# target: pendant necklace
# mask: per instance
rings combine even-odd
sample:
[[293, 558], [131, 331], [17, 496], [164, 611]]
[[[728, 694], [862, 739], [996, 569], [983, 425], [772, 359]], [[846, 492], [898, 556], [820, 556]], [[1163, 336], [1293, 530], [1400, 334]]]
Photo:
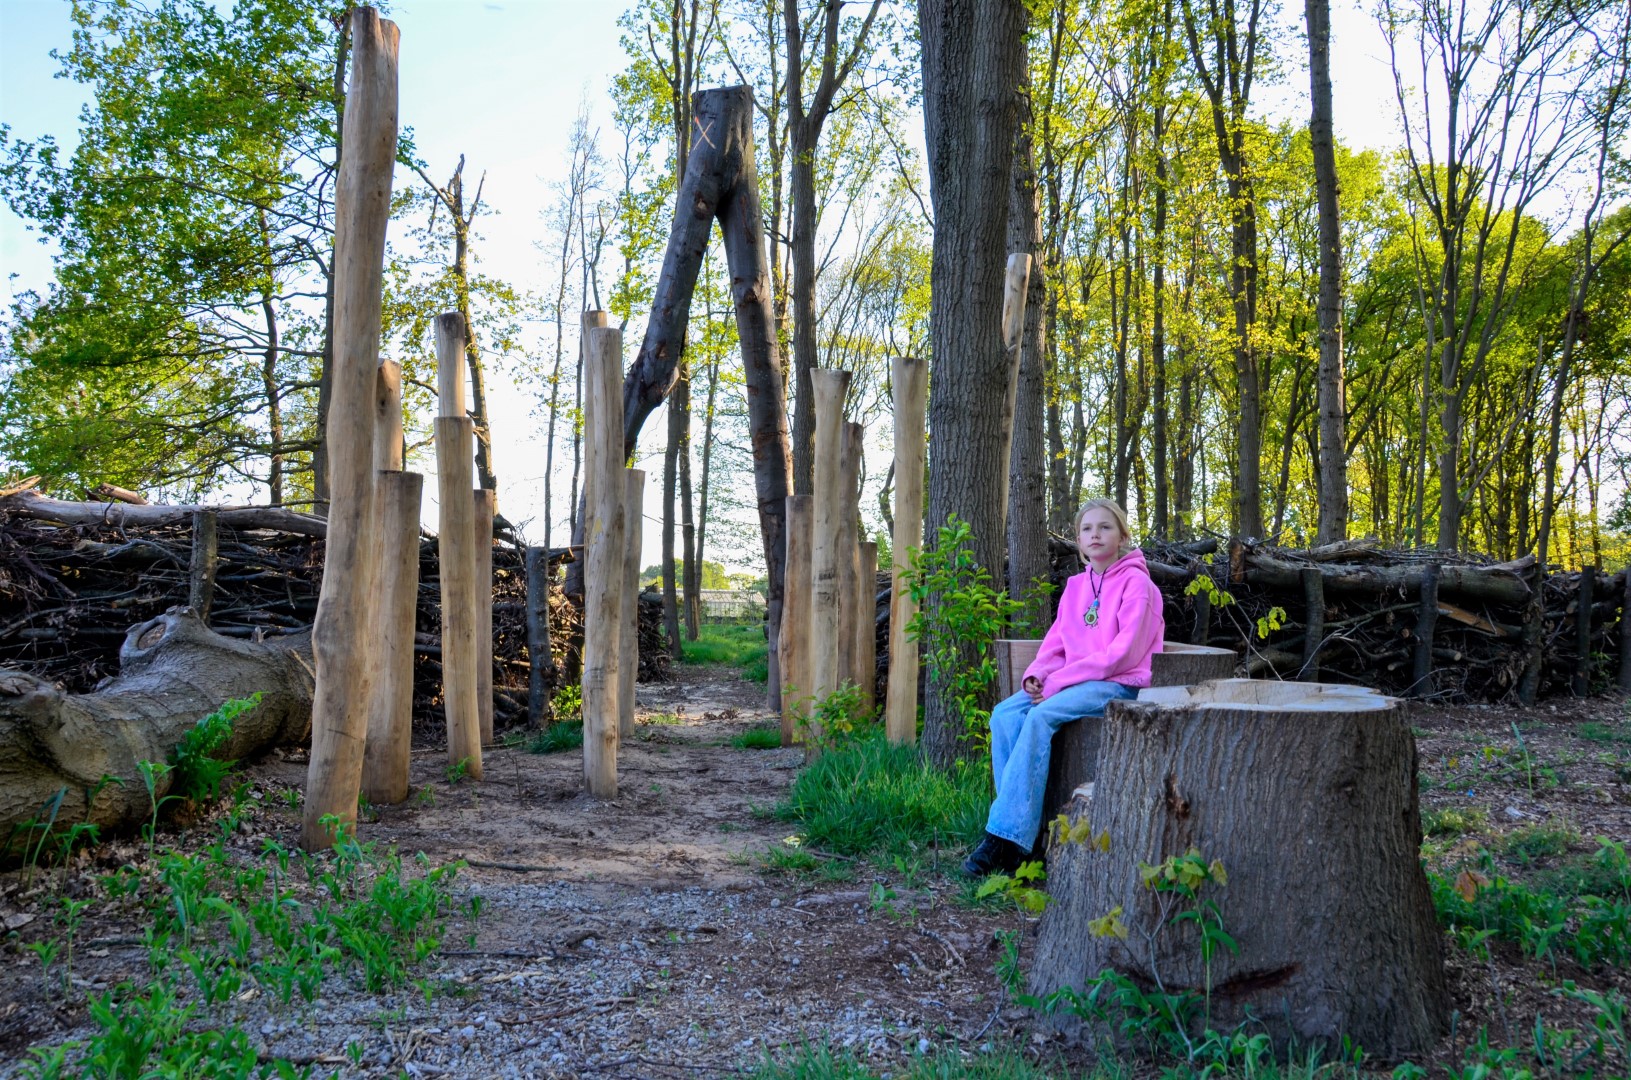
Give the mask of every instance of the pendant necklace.
[[1097, 625], [1099, 619], [1100, 593], [1103, 582], [1103, 575], [1099, 575], [1096, 582], [1093, 569], [1089, 566], [1088, 571], [1090, 586], [1093, 591], [1093, 599], [1091, 604], [1084, 616], [1084, 622], [1086, 626], [1093, 627]]

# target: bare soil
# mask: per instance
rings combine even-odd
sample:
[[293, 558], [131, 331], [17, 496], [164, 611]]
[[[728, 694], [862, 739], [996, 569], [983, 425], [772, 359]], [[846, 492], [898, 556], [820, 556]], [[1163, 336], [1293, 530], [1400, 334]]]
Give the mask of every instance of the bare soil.
[[[462, 918], [424, 970], [431, 996], [414, 987], [378, 996], [331, 978], [316, 1003], [282, 1006], [253, 990], [198, 1017], [197, 1025], [241, 1026], [267, 1060], [277, 1056], [343, 1076], [660, 1077], [733, 1075], [806, 1043], [846, 1050], [886, 1073], [920, 1052], [1015, 1047], [1073, 1073], [1093, 1059], [1087, 1048], [1065, 1046], [1010, 1003], [999, 978], [1000, 931], [1019, 930], [1023, 961], [1035, 922], [1014, 911], [969, 903], [968, 888], [950, 872], [961, 852], [942, 852], [941, 871], [913, 880], [868, 864], [828, 858], [818, 874], [772, 874], [762, 858], [794, 829], [771, 815], [803, 762], [801, 751], [734, 749], [729, 738], [775, 718], [763, 709], [762, 690], [727, 670], [682, 668], [677, 683], [640, 686], [636, 737], [622, 747], [619, 798], [605, 803], [583, 795], [580, 752], [534, 755], [519, 747], [489, 749], [481, 782], [450, 776], [442, 751], [415, 753], [412, 798], [361, 827], [362, 839], [441, 863], [464, 860], [455, 889], [484, 901], [479, 919]], [[1530, 710], [1421, 706], [1415, 710], [1425, 809], [1477, 807], [1486, 815], [1481, 844], [1536, 823], [1569, 824], [1580, 852], [1595, 848], [1594, 836], [1631, 839], [1631, 724], [1624, 699], [1601, 697]], [[95, 876], [146, 857], [145, 846], [127, 838], [92, 849], [63, 871], [0, 874], [0, 1075], [12, 1074], [28, 1048], [89, 1034], [85, 996], [150, 976], [138, 926], [91, 908], [74, 962], [75, 993], [64, 994], [26, 945], [50, 938], [61, 895], [96, 897]], [[1459, 1027], [1430, 1063], [1441, 1070], [1486, 1026], [1493, 1042], [1524, 1043], [1538, 1013], [1551, 1025], [1589, 1029], [1590, 1013], [1551, 992], [1564, 980], [1631, 993], [1628, 972], [1537, 963], [1502, 945], [1485, 964], [1446, 944]], [[305, 755], [283, 752], [248, 768], [253, 809], [232, 848], [252, 860], [267, 838], [292, 846], [300, 823], [284, 794], [305, 784]], [[1514, 720], [1540, 777], [1513, 768]], [[214, 825], [202, 820], [189, 835], [160, 835], [179, 848], [208, 841]]]

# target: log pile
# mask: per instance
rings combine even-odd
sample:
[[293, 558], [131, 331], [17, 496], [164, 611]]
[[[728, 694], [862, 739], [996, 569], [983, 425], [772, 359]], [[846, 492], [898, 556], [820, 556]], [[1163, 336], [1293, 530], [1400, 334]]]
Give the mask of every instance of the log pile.
[[[73, 693], [87, 693], [119, 670], [119, 651], [129, 628], [187, 603], [194, 584], [192, 512], [184, 508], [65, 503], [24, 493], [0, 498], [0, 667], [24, 671]], [[214, 578], [208, 620], [212, 630], [229, 638], [268, 641], [309, 632], [321, 583], [324, 551], [322, 520], [258, 507], [252, 512], [218, 511]], [[528, 670], [524, 549], [502, 535], [493, 548], [494, 707], [501, 727], [523, 724], [526, 718]], [[438, 543], [433, 536], [420, 542], [420, 578], [416, 623], [414, 721], [416, 745], [439, 744], [445, 736], [440, 707]], [[581, 603], [554, 584], [549, 594], [554, 690], [575, 679], [582, 640]], [[659, 601], [643, 596], [640, 607], [641, 681], [667, 678]], [[573, 557], [571, 548], [550, 551], [551, 568]]]

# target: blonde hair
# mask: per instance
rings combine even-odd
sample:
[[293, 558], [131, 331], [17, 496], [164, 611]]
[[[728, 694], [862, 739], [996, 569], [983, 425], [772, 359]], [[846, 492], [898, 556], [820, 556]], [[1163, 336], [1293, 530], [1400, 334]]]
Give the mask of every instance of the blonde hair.
[[1073, 520], [1073, 533], [1079, 556], [1086, 565], [1087, 558], [1080, 545], [1080, 536], [1083, 520], [1088, 513], [1097, 509], [1106, 510], [1116, 523], [1122, 535], [1117, 551], [1118, 558], [1124, 555], [1134, 547], [1127, 515], [1121, 506], [1115, 500], [1107, 498], [1096, 498], [1088, 501], [1079, 508]]

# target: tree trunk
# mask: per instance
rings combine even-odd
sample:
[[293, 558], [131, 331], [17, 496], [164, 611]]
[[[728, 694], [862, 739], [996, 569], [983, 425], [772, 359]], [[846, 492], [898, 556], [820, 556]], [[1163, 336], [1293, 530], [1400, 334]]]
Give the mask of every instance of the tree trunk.
[[1047, 294], [1042, 257], [1044, 248], [1039, 211], [1033, 141], [1030, 131], [1030, 96], [1028, 79], [1020, 101], [1025, 115], [1016, 126], [1017, 135], [1014, 174], [1010, 190], [1008, 249], [1031, 255], [1014, 406], [1008, 472], [1006, 519], [1009, 595], [1028, 605], [1020, 617], [1034, 626], [1046, 626], [1052, 619], [1051, 601], [1033, 592], [1033, 581], [1049, 577], [1046, 507], [1047, 457], [1044, 426], [1045, 384], [1045, 356], [1044, 323]]
[[[136, 766], [139, 761], [164, 762], [188, 730], [226, 701], [261, 692], [261, 704], [234, 720], [231, 737], [216, 754], [223, 760], [243, 760], [276, 745], [304, 743], [310, 731], [313, 688], [310, 635], [303, 633], [257, 643], [217, 635], [184, 607], [130, 628], [120, 651], [120, 674], [92, 694], [66, 694], [46, 681], [14, 670], [0, 669], [0, 827], [7, 831], [49, 815], [43, 808], [63, 793], [57, 819], [60, 830], [85, 820], [106, 830], [129, 827], [149, 816], [152, 807]], [[162, 798], [169, 789], [169, 777], [160, 777], [155, 795]], [[105, 776], [124, 782], [100, 784]]]
[[1348, 498], [1346, 459], [1346, 415], [1341, 316], [1341, 243], [1332, 115], [1332, 88], [1329, 64], [1330, 42], [1330, 0], [1304, 0], [1309, 44], [1312, 100], [1311, 147], [1315, 165], [1319, 226], [1319, 286], [1318, 311], [1320, 344], [1318, 390], [1319, 426], [1318, 543], [1323, 544], [1345, 540]]
[[[936, 223], [932, 267], [930, 340], [933, 369], [928, 410], [931, 437], [928, 529], [935, 534], [953, 514], [971, 525], [976, 561], [1001, 579], [1004, 507], [999, 503], [1007, 442], [1001, 414], [1009, 370], [1001, 335], [1006, 215], [991, 210], [1007, 205], [1020, 80], [1025, 66], [1026, 8], [1016, 0], [925, 0], [917, 7], [922, 41], [923, 100], [931, 189]], [[925, 748], [929, 761], [946, 767], [960, 756], [962, 732], [941, 680], [932, 677], [925, 707]]]
[[[1385, 1061], [1430, 1051], [1447, 1028], [1448, 1005], [1440, 934], [1419, 856], [1421, 830], [1415, 780], [1416, 749], [1400, 703], [1352, 686], [1228, 680], [1145, 692], [1147, 700], [1114, 702], [1104, 723], [1098, 775], [1091, 797], [1074, 799], [1067, 818], [1108, 834], [1108, 850], [1077, 843], [1054, 844], [1049, 860], [1051, 904], [1042, 918], [1031, 990], [1040, 994], [1083, 986], [1104, 969], [1121, 973], [1144, 989], [1204, 994], [1210, 1026], [1224, 1031], [1251, 1017], [1283, 1052], [1290, 1043], [1340, 1052], [1345, 1035]], [[1216, 902], [1239, 952], [1219, 949], [1203, 964], [1194, 923], [1174, 924], [1173, 917], [1195, 905], [1144, 885], [1139, 868], [1193, 852], [1226, 872], [1228, 882], [1199, 885], [1198, 900]], [[1095, 936], [1088, 924], [1118, 911], [1127, 935]], [[1287, 895], [1297, 898], [1288, 918]]]

